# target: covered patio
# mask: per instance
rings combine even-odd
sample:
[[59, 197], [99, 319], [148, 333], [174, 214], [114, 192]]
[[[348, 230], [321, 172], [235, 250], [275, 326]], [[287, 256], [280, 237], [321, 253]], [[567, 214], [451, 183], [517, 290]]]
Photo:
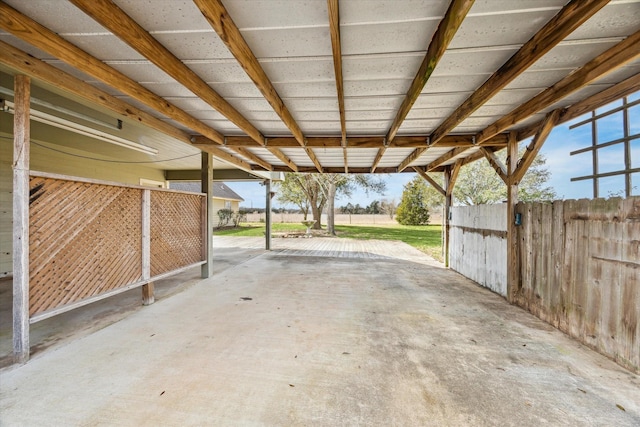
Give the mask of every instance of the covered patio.
[[29, 364], [2, 372], [2, 425], [474, 425], [602, 425], [635, 426], [640, 423], [640, 378], [496, 295], [402, 243], [335, 239], [276, 239], [272, 251], [259, 250], [260, 240], [214, 237], [216, 272], [210, 277], [148, 307], [139, 308], [116, 323], [51, 350], [34, 354]]

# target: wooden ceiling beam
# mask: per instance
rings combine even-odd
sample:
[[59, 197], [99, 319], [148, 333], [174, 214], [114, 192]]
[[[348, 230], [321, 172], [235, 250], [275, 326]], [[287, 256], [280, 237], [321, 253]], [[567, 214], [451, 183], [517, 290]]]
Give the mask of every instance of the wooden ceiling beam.
[[433, 72], [474, 2], [474, 0], [452, 0], [448, 9], [440, 23], [430, 42], [425, 56], [398, 111], [386, 136], [387, 143], [393, 141], [399, 129]]
[[[339, 8], [339, 4], [338, 0], [327, 0], [329, 20], [330, 34], [332, 45], [333, 60], [337, 94], [341, 128], [341, 134], [342, 146], [346, 148], [346, 139], [347, 135], [344, 96], [341, 44], [340, 31]], [[347, 156], [345, 150], [344, 154], [345, 162], [345, 168], [347, 168], [346, 160]]]
[[0, 41], [0, 62], [21, 73], [29, 76], [36, 80], [46, 83], [87, 101], [108, 109], [127, 121], [139, 123], [153, 128], [177, 140], [190, 144], [190, 136], [185, 132], [143, 111], [138, 109], [115, 97], [87, 83], [8, 44]]
[[[640, 73], [629, 78], [568, 107], [562, 110], [559, 117], [558, 124], [564, 123], [619, 99], [637, 91], [640, 86]], [[541, 126], [541, 121], [518, 130], [517, 140], [521, 141], [534, 135]]]
[[386, 150], [386, 146], [380, 147], [369, 171], [369, 173], [375, 173], [384, 154]]
[[572, 0], [553, 18], [527, 42], [477, 90], [468, 98], [448, 117], [437, 127], [431, 135], [431, 144], [438, 144], [442, 138], [450, 132], [465, 119], [523, 72], [607, 4], [609, 0]]
[[400, 163], [398, 167], [398, 171], [400, 172], [407, 168], [410, 164], [416, 160], [426, 151], [427, 151], [428, 147], [423, 147], [425, 148], [418, 148], [416, 149]]
[[[370, 137], [363, 136], [359, 137], [348, 137], [346, 143], [346, 148], [384, 148], [384, 137], [378, 136], [372, 136]], [[387, 148], [425, 148], [429, 147], [426, 136], [398, 136]], [[306, 148], [339, 148], [343, 146], [341, 137], [308, 137]], [[438, 147], [458, 147], [465, 146], [470, 147], [474, 146], [473, 141], [475, 135], [470, 135], [449, 135], [444, 138]], [[290, 137], [267, 137], [265, 140], [265, 145], [270, 147], [289, 148], [299, 148], [300, 146], [294, 138]], [[227, 146], [259, 147], [261, 146], [250, 138], [241, 136], [228, 136], [223, 143]], [[487, 146], [505, 147], [507, 143], [507, 134], [498, 134], [487, 141], [482, 145]]]
[[319, 173], [324, 173], [323, 168], [313, 150], [314, 149], [309, 148], [305, 148], [305, 151], [314, 164], [316, 168]]
[[[287, 171], [299, 172], [299, 167], [286, 155], [280, 150], [278, 148], [266, 147], [270, 152], [286, 165], [287, 169], [283, 170], [289, 172]], [[283, 171], [275, 165], [273, 167], [273, 171]], [[315, 173], [318, 170], [314, 170]]]
[[455, 148], [449, 151], [430, 163], [425, 167], [425, 172], [432, 172], [436, 168], [442, 165], [448, 161], [461, 154], [469, 149], [466, 147], [461, 147], [459, 148]]
[[430, 185], [440, 193], [444, 196], [446, 196], [446, 191], [431, 177], [427, 174], [423, 168], [418, 167], [414, 167], [413, 170], [417, 173], [424, 179], [429, 182]]
[[535, 136], [531, 142], [527, 147], [525, 152], [521, 158], [517, 163], [517, 167], [510, 177], [510, 185], [517, 185], [522, 179], [549, 135], [557, 123], [561, 111], [557, 109], [549, 113], [548, 113]]
[[264, 169], [268, 171], [272, 171], [273, 167], [272, 165], [253, 153], [246, 148], [240, 147], [235, 147], [234, 150], [243, 156]]
[[264, 139], [261, 133], [242, 115], [193, 71], [154, 38], [143, 28], [114, 3], [108, 0], [69, 0], [76, 6], [149, 60], [224, 116], [257, 142], [262, 144]]
[[203, 151], [209, 152], [219, 159], [233, 164], [244, 170], [251, 170], [251, 165], [239, 159], [211, 144], [204, 146], [192, 143], [191, 136], [182, 130], [175, 127], [83, 81], [18, 49], [12, 46], [0, 41], [0, 62], [19, 72], [30, 76], [34, 79], [56, 87], [62, 90], [96, 105], [106, 108], [127, 120], [148, 126], [177, 140], [194, 146]]
[[508, 177], [507, 170], [503, 163], [497, 157], [494, 152], [485, 147], [481, 147], [480, 151], [484, 156], [500, 178], [506, 184], [508, 184]]
[[155, 94], [115, 69], [109, 66], [56, 34], [45, 27], [2, 2], [0, 2], [0, 28], [10, 33], [24, 41], [61, 60], [86, 74], [95, 78], [170, 118], [220, 144], [224, 141], [223, 135]]
[[600, 78], [606, 74], [615, 70], [640, 56], [640, 30], [598, 56], [542, 92], [487, 127], [477, 135], [477, 142], [480, 143], [499, 133], [504, 131], [516, 124], [541, 110], [550, 106], [572, 93]]

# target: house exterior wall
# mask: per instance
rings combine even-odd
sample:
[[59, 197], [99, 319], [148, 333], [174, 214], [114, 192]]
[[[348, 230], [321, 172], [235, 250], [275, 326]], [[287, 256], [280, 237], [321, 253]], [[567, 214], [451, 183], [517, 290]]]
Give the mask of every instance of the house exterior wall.
[[[220, 223], [220, 219], [218, 215], [218, 211], [222, 209], [227, 209], [226, 204], [227, 200], [223, 199], [213, 198], [213, 227], [219, 227]], [[239, 205], [240, 201], [235, 200], [230, 201], [231, 207], [232, 212], [239, 212]]]

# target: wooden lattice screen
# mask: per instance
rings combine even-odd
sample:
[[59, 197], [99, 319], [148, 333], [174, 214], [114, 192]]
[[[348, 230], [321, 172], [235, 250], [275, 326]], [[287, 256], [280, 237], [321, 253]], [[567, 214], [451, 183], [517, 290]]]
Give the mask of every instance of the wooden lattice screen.
[[[30, 266], [29, 311], [32, 322], [66, 310], [147, 283], [185, 267], [204, 262], [203, 243], [203, 196], [159, 190], [82, 181], [68, 178], [34, 174], [30, 180], [29, 262]], [[145, 222], [150, 228], [145, 233]]]
[[195, 263], [204, 259], [203, 248], [203, 231], [202, 226], [203, 206], [201, 198], [197, 198], [192, 195], [181, 193], [156, 192], [151, 192], [151, 218], [150, 222], [151, 244], [151, 275], [155, 276], [181, 267]]

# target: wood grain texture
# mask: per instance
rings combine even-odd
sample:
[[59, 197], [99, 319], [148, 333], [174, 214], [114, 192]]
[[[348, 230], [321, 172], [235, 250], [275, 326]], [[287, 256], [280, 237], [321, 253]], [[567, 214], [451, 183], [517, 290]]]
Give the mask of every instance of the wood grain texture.
[[[123, 93], [193, 130], [200, 133], [221, 144], [224, 138], [221, 134], [170, 103], [120, 72], [84, 51], [53, 32], [0, 1], [0, 27], [25, 41]], [[107, 94], [108, 98], [111, 102], [104, 106], [131, 120], [147, 123], [161, 131], [166, 133], [166, 128], [160, 120], [154, 121], [154, 117]], [[68, 78], [63, 78], [63, 73], [57, 68], [50, 66], [51, 70], [47, 70], [47, 83], [58, 85], [56, 73], [60, 73], [60, 77], [63, 89], [102, 105], [100, 97], [103, 92], [77, 79], [80, 84], [76, 86], [67, 84]], [[30, 56], [26, 58], [16, 58], [26, 66], [32, 65], [29, 61], [42, 62]], [[6, 46], [16, 49], [3, 43], [0, 50], [3, 57], [3, 63], [8, 54]]]
[[560, 110], [555, 110], [549, 113], [548, 113], [538, 132], [532, 141], [527, 147], [514, 172], [510, 175], [510, 179], [513, 184], [518, 184], [522, 179], [549, 135], [558, 121]]
[[13, 220], [12, 231], [13, 277], [13, 355], [15, 363], [26, 363], [29, 358], [30, 347], [29, 342], [30, 266], [30, 243], [29, 239], [30, 227], [30, 192], [29, 177], [30, 155], [30, 105], [31, 81], [29, 77], [24, 75], [17, 75], [14, 79], [14, 102], [15, 110], [13, 120], [13, 154], [12, 167], [13, 171], [12, 200], [12, 216]]
[[487, 127], [477, 135], [477, 141], [480, 143], [520, 122], [533, 114], [550, 106], [576, 91], [624, 65], [640, 56], [640, 31], [633, 34], [557, 82], [492, 124]]
[[108, 0], [69, 0], [76, 6], [152, 62], [161, 69], [206, 102], [260, 144], [264, 142], [264, 137], [252, 124], [196, 74], [114, 3]]
[[599, 10], [607, 4], [609, 0], [571, 0], [565, 7], [528, 41], [499, 69], [478, 89], [471, 95], [448, 117], [437, 127], [431, 135], [431, 143], [436, 144], [466, 118], [524, 71], [585, 22]]
[[502, 163], [497, 157], [494, 152], [490, 150], [485, 147], [481, 147], [480, 151], [484, 156], [495, 171], [506, 185], [508, 181], [507, 171], [505, 167]]
[[393, 141], [401, 125], [429, 79], [454, 36], [474, 3], [474, 0], [452, 0], [434, 35], [431, 40], [424, 58], [398, 111], [386, 136], [388, 142]]
[[[330, 32], [336, 88], [341, 128], [341, 145], [346, 148], [346, 141], [347, 135], [344, 96], [343, 74], [342, 69], [342, 58], [340, 32], [339, 0], [327, 0]], [[345, 150], [344, 155], [345, 173], [348, 173], [347, 160], [347, 154]]]
[[417, 167], [414, 167], [413, 170], [417, 173], [431, 185], [435, 189], [441, 194], [446, 197], [446, 191], [441, 187], [439, 183], [438, 183], [421, 168]]
[[370, 169], [370, 173], [375, 173], [386, 150], [386, 147], [382, 146], [378, 151], [375, 157], [371, 167]]

